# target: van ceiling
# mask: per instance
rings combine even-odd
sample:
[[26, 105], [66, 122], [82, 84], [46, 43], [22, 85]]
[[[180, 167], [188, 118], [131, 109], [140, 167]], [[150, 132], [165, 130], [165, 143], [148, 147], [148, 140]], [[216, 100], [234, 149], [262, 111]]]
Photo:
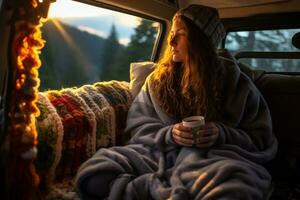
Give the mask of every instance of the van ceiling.
[[[171, 19], [174, 14], [178, 9], [176, 4], [169, 3], [169, 0], [91, 0], [93, 1], [105, 4], [115, 6], [122, 9], [130, 10], [134, 12], [140, 13], [152, 16], [163, 20], [167, 20]], [[81, 1], [83, 0], [79, 0], [77, 1]]]
[[178, 9], [177, 7], [181, 8], [191, 4], [201, 4], [213, 7], [216, 7], [219, 11], [221, 18], [225, 18], [244, 17], [251, 16], [259, 14], [291, 12], [300, 12], [300, 0], [91, 0], [117, 6], [118, 7], [140, 12], [149, 15], [163, 19], [171, 19], [174, 13]]
[[195, 3], [198, 4], [202, 4], [217, 8], [234, 8], [236, 7], [241, 8], [239, 7], [254, 6], [261, 5], [270, 3], [285, 2], [290, 0], [226, 0], [228, 1], [220, 0], [179, 0], [180, 4], [183, 5]]
[[184, 7], [191, 4], [201, 4], [213, 7], [218, 8], [221, 18], [245, 17], [260, 14], [274, 13], [293, 12], [300, 12], [300, 0], [178, 0], [180, 7]]

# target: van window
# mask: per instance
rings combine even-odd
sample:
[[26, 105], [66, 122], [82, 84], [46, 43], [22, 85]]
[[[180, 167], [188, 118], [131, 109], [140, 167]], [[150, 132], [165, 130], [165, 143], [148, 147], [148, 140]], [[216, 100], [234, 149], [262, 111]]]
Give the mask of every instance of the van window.
[[281, 72], [300, 72], [300, 59], [291, 57], [289, 58], [278, 58], [277, 56], [282, 54], [282, 53], [266, 58], [262, 56], [262, 52], [300, 52], [292, 44], [292, 38], [295, 33], [300, 32], [300, 29], [288, 29], [284, 30], [280, 29], [281, 30], [271, 30], [249, 31], [229, 32], [225, 40], [225, 48], [229, 50], [233, 55], [237, 55], [237, 53], [242, 52], [258, 52], [254, 55], [260, 55], [259, 58], [252, 58], [248, 55], [243, 58], [243, 56], [240, 56], [239, 60], [244, 63], [255, 69], [261, 69], [266, 71]]
[[155, 21], [123, 13], [82, 3], [68, 0], [53, 2], [50, 7], [48, 19], [44, 24], [42, 28], [43, 37], [46, 42], [41, 54], [42, 65], [40, 69], [40, 78], [41, 80], [40, 91], [48, 89], [60, 89], [64, 87], [72, 87], [102, 81], [114, 80], [129, 81], [129, 70], [131, 62], [151, 60], [152, 52], [154, 48], [156, 40], [160, 31], [160, 23]]

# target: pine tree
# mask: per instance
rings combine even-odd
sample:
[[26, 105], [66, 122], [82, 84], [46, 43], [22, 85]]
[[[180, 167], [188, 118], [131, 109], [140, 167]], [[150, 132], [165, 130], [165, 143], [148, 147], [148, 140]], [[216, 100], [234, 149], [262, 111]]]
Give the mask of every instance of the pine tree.
[[153, 22], [148, 20], [142, 19], [140, 22], [139, 27], [138, 25], [135, 29], [135, 34], [131, 36], [131, 41], [128, 46], [127, 50], [130, 56], [130, 60], [133, 61], [141, 61], [150, 60], [154, 44], [156, 37], [157, 30], [155, 26], [154, 28]]
[[127, 47], [123, 49], [120, 49], [118, 59], [115, 60], [114, 64], [115, 68], [115, 72], [112, 76], [112, 79], [123, 80], [129, 81], [129, 74], [130, 62], [146, 61], [150, 61], [152, 52], [157, 33], [157, 27], [154, 26], [153, 22], [148, 20], [142, 19], [139, 25], [135, 29], [135, 33], [131, 36], [130, 41]]
[[110, 33], [104, 44], [103, 52], [101, 56], [101, 69], [100, 80], [110, 80], [111, 78], [111, 74], [113, 74], [113, 69], [115, 68], [113, 65], [115, 59], [117, 59], [118, 53], [120, 49], [120, 45], [121, 46], [118, 40], [118, 36], [115, 25], [113, 23], [110, 32]]

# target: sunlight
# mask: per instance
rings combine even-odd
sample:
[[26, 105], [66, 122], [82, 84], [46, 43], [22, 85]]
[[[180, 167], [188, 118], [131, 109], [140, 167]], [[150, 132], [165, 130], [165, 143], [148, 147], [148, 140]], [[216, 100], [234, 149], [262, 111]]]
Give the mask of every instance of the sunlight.
[[107, 14], [108, 12], [107, 10], [97, 7], [77, 2], [70, 0], [58, 0], [50, 5], [48, 17], [51, 18], [57, 18], [76, 17], [84, 17], [99, 16]]
[[76, 46], [72, 39], [59, 22], [55, 20], [52, 20], [57, 29], [61, 34], [62, 36], [71, 47], [76, 48]]
[[71, 0], [57, 0], [56, 2], [51, 4], [49, 10], [48, 18], [66, 18], [85, 17], [106, 16], [111, 16], [112, 22], [119, 23], [117, 24], [121, 24], [124, 26], [132, 27], [136, 27], [139, 23], [138, 17], [132, 16], [127, 14], [121, 13], [90, 5], [73, 1]]
[[[60, 23], [60, 22], [54, 19], [52, 19], [53, 22], [55, 26], [62, 36], [67, 43], [74, 51], [76, 55], [82, 55], [80, 48], [78, 47], [76, 43], [73, 39]], [[87, 71], [89, 71], [91, 66], [91, 64], [86, 58], [82, 57], [80, 57], [81, 61], [84, 62], [84, 65], [83, 65]]]

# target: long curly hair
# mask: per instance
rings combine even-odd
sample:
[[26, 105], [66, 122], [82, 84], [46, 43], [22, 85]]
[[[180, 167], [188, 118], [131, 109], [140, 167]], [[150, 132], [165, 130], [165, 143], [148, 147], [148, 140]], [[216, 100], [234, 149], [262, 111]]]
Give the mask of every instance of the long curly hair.
[[[221, 104], [222, 68], [221, 63], [219, 62], [216, 49], [200, 29], [189, 19], [177, 12], [173, 19], [173, 24], [175, 20], [180, 20], [187, 26], [188, 54], [187, 63], [183, 64], [172, 60], [172, 55], [170, 42], [169, 42], [161, 59], [160, 59], [151, 79], [151, 87], [155, 97], [159, 104], [166, 113], [177, 118], [179, 120], [185, 117], [193, 115], [202, 115], [206, 117], [206, 120], [215, 120], [218, 118]], [[168, 41], [171, 41], [171, 34], [169, 34]]]

